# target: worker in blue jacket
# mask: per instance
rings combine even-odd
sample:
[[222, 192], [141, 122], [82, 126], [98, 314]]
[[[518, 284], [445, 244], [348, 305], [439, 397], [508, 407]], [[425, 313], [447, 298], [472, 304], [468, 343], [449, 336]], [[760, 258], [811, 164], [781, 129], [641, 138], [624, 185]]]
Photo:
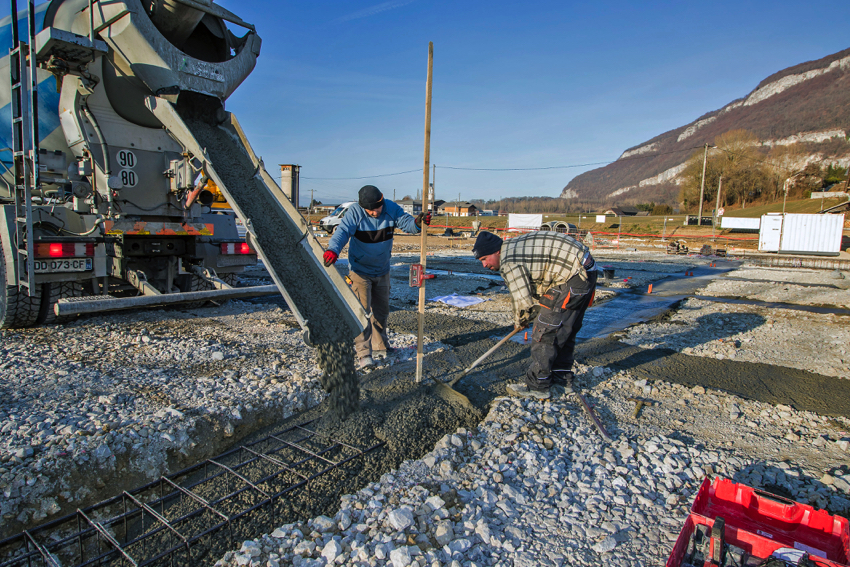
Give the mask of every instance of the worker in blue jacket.
[[390, 347], [387, 335], [387, 323], [389, 312], [390, 278], [390, 259], [395, 228], [411, 234], [420, 234], [422, 224], [429, 225], [431, 221], [431, 212], [421, 213], [414, 218], [393, 201], [385, 200], [381, 192], [374, 185], [366, 185], [360, 189], [358, 202], [346, 211], [340, 224], [334, 232], [323, 257], [325, 266], [330, 266], [336, 262], [341, 251], [350, 240], [349, 254], [350, 276], [353, 283], [352, 288], [367, 313], [371, 313], [370, 324], [355, 340], [355, 352], [358, 359], [358, 369], [373, 365], [373, 358], [384, 358], [394, 350]]

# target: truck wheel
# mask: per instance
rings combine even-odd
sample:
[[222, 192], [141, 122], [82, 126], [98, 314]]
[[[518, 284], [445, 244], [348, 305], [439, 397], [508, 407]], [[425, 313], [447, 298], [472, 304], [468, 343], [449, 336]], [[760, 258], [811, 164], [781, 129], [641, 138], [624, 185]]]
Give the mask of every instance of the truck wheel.
[[41, 287], [37, 285], [32, 296], [18, 290], [17, 286], [9, 286], [6, 282], [7, 269], [5, 255], [2, 251], [2, 246], [0, 246], [0, 287], [0, 324], [0, 328], [21, 328], [30, 327], [36, 324], [41, 305]]
[[335, 228], [336, 227], [330, 226], [326, 228], [326, 230], [329, 236], [332, 235]]
[[75, 297], [81, 297], [83, 294], [83, 289], [81, 284], [77, 282], [54, 282], [44, 284], [42, 292], [42, 305], [37, 322], [49, 325], [66, 323], [72, 321], [77, 318], [77, 315], [68, 315], [59, 317], [55, 315], [54, 306], [59, 299]]
[[[213, 285], [202, 278], [192, 275], [188, 291], [203, 291], [216, 289]], [[224, 282], [231, 286], [235, 285], [238, 278], [236, 274], [223, 274], [219, 276]], [[201, 301], [195, 302], [181, 304], [180, 306], [184, 308], [188, 308], [192, 309], [201, 307], [208, 303], [207, 301]], [[227, 301], [223, 301], [218, 304], [223, 305]]]

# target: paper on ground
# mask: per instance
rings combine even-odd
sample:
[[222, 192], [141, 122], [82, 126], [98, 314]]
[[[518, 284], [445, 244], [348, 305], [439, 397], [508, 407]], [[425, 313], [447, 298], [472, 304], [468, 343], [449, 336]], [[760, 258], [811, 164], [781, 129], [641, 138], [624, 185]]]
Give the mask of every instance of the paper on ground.
[[454, 294], [447, 296], [442, 296], [431, 298], [430, 301], [435, 301], [458, 307], [465, 307], [475, 305], [482, 302], [487, 301], [487, 299], [476, 296], [460, 296], [456, 294]]

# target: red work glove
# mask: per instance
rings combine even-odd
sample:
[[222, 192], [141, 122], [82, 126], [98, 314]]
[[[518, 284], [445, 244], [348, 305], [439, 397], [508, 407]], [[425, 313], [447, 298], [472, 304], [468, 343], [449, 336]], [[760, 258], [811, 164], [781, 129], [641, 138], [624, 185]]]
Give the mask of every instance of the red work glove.
[[330, 250], [326, 250], [323, 256], [324, 264], [327, 268], [328, 267], [335, 263], [338, 258], [338, 254]]
[[421, 213], [416, 217], [415, 221], [417, 226], [421, 228], [423, 221], [425, 225], [430, 225], [431, 221], [431, 212], [426, 213]]

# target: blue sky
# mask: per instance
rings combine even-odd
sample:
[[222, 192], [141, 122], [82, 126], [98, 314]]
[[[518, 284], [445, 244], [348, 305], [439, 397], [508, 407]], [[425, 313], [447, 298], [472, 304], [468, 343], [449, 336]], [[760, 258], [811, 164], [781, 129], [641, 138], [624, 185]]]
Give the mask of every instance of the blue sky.
[[[557, 196], [572, 177], [597, 166], [515, 172], [451, 170], [443, 167], [496, 168], [528, 168], [577, 165], [613, 161], [627, 148], [688, 122], [750, 92], [763, 78], [783, 68], [849, 48], [850, 13], [845, 2], [814, 0], [805, 4], [798, 1], [622, 2], [392, 0], [385, 2], [318, 1], [293, 3], [276, 0], [218, 0], [221, 4], [255, 25], [264, 43], [256, 69], [225, 105], [239, 118], [254, 147], [274, 176], [279, 163], [301, 164], [303, 202], [312, 190], [325, 203], [352, 199], [361, 185], [372, 182], [390, 198], [413, 194], [422, 187], [425, 93], [428, 41], [435, 42], [431, 158], [436, 165], [437, 197], [445, 200], [540, 195]], [[405, 175], [378, 177], [373, 176], [416, 169]]]

